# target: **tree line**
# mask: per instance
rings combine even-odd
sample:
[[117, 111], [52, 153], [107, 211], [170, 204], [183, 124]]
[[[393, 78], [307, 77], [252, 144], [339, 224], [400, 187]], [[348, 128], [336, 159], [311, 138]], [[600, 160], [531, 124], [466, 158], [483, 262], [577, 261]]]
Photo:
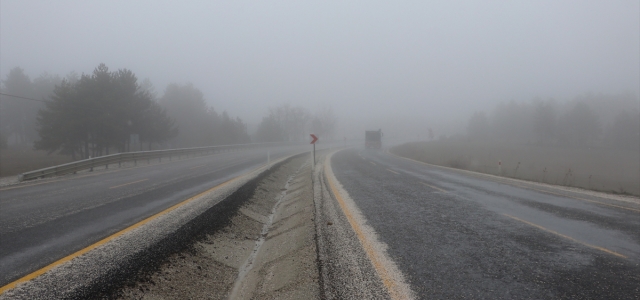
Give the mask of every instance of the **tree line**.
[[[14, 99], [0, 94], [0, 143], [7, 146], [7, 139], [11, 137], [14, 143], [19, 144], [33, 143], [38, 137], [38, 133], [36, 127], [36, 119], [38, 110], [44, 108], [44, 103], [22, 99]], [[53, 91], [55, 86], [60, 84], [62, 80], [61, 76], [45, 73], [32, 80], [25, 74], [23, 69], [19, 68], [12, 68], [3, 83], [0, 92], [38, 100], [47, 99]], [[70, 79], [75, 78], [73, 73], [69, 75]]]
[[164, 94], [158, 101], [162, 106], [166, 108], [168, 114], [175, 119], [177, 127], [180, 128], [181, 133], [170, 141], [169, 147], [173, 148], [182, 147], [196, 147], [216, 145], [235, 144], [250, 143], [251, 139], [247, 132], [247, 125], [239, 118], [233, 118], [228, 115], [227, 112], [217, 113], [213, 107], [208, 106], [202, 92], [190, 84], [183, 85], [171, 84], [166, 89]]
[[123, 69], [111, 72], [106, 65], [101, 64], [90, 74], [70, 74], [63, 78], [56, 75], [44, 74], [32, 81], [21, 68], [13, 68], [2, 82], [0, 101], [0, 146], [11, 144], [33, 145], [34, 149], [69, 155], [76, 158], [105, 155], [111, 152], [139, 151], [144, 143], [147, 149], [205, 146], [251, 142], [246, 126], [240, 118], [232, 118], [225, 112], [220, 114], [207, 105], [202, 93], [191, 84], [182, 85], [172, 84], [167, 87], [162, 97], [156, 97], [153, 86], [147, 79], [140, 83], [131, 70]]
[[638, 97], [632, 94], [619, 94], [615, 95], [599, 94], [586, 94], [564, 103], [551, 99], [544, 100], [536, 99], [529, 102], [519, 102], [513, 101], [499, 103], [490, 114], [483, 112], [476, 112], [468, 119], [467, 134], [470, 139], [477, 139], [546, 145], [572, 146], [587, 147], [604, 147], [634, 150], [640, 149], [640, 114]]
[[89, 74], [79, 75], [73, 72], [64, 77], [45, 73], [31, 80], [20, 67], [13, 68], [2, 82], [0, 100], [0, 147], [7, 147], [7, 144], [28, 145], [38, 150], [69, 155], [75, 159], [93, 157], [118, 152], [171, 148], [195, 147], [256, 142], [287, 142], [306, 141], [311, 132], [326, 140], [333, 139], [336, 127], [337, 119], [331, 108], [325, 107], [313, 113], [303, 107], [286, 104], [270, 107], [251, 138], [246, 125], [239, 117], [232, 117], [225, 111], [219, 113], [208, 104], [202, 92], [191, 84], [169, 84], [159, 98], [152, 83], [147, 79], [140, 82], [134, 73], [127, 69], [112, 71], [104, 64], [100, 64]]
[[299, 106], [292, 106], [288, 104], [284, 104], [270, 108], [268, 113], [261, 121], [256, 132], [255, 139], [260, 142], [290, 142], [303, 141], [309, 139], [309, 133], [313, 133], [325, 140], [333, 140], [336, 128], [337, 118], [330, 107], [323, 108], [314, 114], [310, 113], [307, 109]]

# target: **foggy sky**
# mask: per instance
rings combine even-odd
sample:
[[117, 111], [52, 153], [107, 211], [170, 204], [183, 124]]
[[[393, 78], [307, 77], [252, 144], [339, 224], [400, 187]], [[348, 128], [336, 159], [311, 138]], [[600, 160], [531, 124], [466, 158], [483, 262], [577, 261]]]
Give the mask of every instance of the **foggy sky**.
[[19, 66], [33, 79], [43, 72], [64, 75], [70, 72], [89, 73], [102, 61], [113, 70], [129, 68], [141, 79], [150, 78], [160, 96], [168, 83], [194, 83], [218, 112], [225, 110], [251, 124], [257, 124], [270, 106], [286, 103], [304, 106], [312, 111], [331, 105], [343, 126], [376, 128], [384, 122], [402, 122], [447, 123], [456, 118], [464, 118], [477, 109], [487, 109], [497, 102], [513, 99], [527, 101], [536, 96], [562, 100], [586, 93], [640, 93], [640, 7], [638, 1], [429, 1], [396, 2], [358, 1], [318, 1], [311, 3], [300, 1], [231, 1], [211, 3], [206, 1], [30, 1], [0, 0], [0, 76], [4, 79], [11, 68]]

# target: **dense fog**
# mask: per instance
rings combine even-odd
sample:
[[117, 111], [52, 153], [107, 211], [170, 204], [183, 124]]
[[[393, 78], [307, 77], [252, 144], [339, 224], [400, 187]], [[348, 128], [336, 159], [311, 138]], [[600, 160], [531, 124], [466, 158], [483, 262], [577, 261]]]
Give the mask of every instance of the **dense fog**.
[[145, 1], [127, 2], [39, 1], [0, 1], [0, 141], [3, 147], [21, 146], [82, 158], [114, 152], [257, 142], [307, 141], [310, 132], [319, 135], [322, 140], [364, 139], [364, 130], [382, 129], [387, 140], [435, 140], [456, 137], [553, 146], [599, 147], [637, 150], [640, 144], [640, 4], [636, 1], [575, 1], [497, 2], [475, 1], [399, 3], [391, 2], [256, 2], [186, 3]]
[[529, 102], [514, 102], [500, 103], [488, 114], [482, 111], [474, 113], [470, 118], [467, 125], [467, 134], [470, 139], [555, 146], [586, 147], [605, 147], [640, 151], [640, 115], [637, 96], [630, 94], [607, 95], [603, 94], [587, 94], [566, 102], [559, 102], [553, 99], [534, 99]]

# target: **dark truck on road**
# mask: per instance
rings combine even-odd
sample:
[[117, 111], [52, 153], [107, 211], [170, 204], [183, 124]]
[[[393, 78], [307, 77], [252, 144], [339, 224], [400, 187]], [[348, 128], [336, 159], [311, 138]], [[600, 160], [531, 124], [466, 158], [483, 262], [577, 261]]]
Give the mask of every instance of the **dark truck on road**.
[[382, 133], [380, 128], [378, 131], [366, 131], [365, 134], [365, 147], [368, 149], [380, 149], [382, 145], [381, 143]]

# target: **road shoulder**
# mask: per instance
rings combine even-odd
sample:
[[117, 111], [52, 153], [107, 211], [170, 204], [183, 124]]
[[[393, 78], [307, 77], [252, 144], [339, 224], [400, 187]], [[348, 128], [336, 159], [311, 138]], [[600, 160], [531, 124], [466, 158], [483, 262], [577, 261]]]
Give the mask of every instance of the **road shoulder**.
[[323, 161], [323, 167], [317, 169], [314, 175], [314, 195], [316, 199], [316, 224], [320, 264], [323, 284], [323, 292], [326, 299], [413, 299], [414, 295], [401, 272], [386, 252], [387, 246], [379, 240], [373, 228], [368, 225], [366, 220], [346, 191], [337, 180], [331, 168], [331, 152]]

